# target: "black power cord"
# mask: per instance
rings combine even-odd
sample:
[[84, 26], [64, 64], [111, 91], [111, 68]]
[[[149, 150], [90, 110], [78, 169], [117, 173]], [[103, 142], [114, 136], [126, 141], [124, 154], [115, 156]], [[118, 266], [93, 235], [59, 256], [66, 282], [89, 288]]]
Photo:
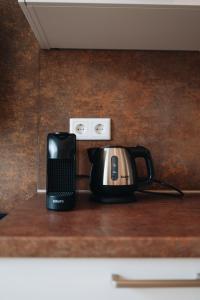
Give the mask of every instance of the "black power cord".
[[152, 182], [153, 183], [159, 184], [160, 186], [174, 190], [177, 193], [163, 192], [158, 191], [160, 192], [145, 190], [146, 189], [142, 190], [136, 190], [139, 192], [143, 193], [157, 195], [168, 196], [175, 197], [173, 196], [179, 197], [183, 197], [184, 195], [184, 194], [181, 190], [174, 186], [170, 184], [163, 181], [157, 180], [158, 179], [153, 179]]
[[0, 220], [7, 216], [7, 214], [5, 213], [0, 212]]

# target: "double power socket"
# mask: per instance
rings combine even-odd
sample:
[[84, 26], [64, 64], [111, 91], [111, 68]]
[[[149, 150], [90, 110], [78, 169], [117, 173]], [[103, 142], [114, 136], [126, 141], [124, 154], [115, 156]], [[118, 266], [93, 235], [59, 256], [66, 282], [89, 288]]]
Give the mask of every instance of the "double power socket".
[[70, 118], [69, 127], [69, 129], [70, 133], [74, 133], [76, 135], [76, 139], [79, 140], [110, 140], [111, 138], [111, 119], [109, 118]]

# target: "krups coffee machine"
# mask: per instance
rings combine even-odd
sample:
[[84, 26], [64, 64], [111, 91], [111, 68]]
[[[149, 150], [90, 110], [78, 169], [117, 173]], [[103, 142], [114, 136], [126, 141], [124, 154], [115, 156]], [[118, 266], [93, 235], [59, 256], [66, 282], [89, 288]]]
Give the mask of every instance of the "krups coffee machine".
[[47, 137], [47, 186], [46, 205], [48, 209], [53, 210], [64, 211], [73, 209], [75, 204], [76, 174], [76, 135], [63, 132], [59, 132], [57, 133], [49, 133]]

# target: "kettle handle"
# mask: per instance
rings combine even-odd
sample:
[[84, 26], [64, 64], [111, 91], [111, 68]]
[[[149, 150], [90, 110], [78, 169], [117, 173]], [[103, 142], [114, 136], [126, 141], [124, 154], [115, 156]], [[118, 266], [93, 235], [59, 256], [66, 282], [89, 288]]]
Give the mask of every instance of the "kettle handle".
[[91, 163], [94, 163], [95, 157], [96, 151], [97, 153], [98, 148], [90, 148], [88, 149], [87, 150], [89, 159]]
[[151, 184], [153, 180], [154, 176], [154, 167], [153, 162], [150, 151], [146, 148], [142, 146], [138, 146], [134, 147], [128, 147], [128, 149], [130, 152], [134, 159], [139, 158], [139, 157], [144, 158], [146, 164], [147, 172], [147, 176], [145, 177], [138, 177], [137, 179], [137, 183], [138, 187], [142, 186], [143, 185]]

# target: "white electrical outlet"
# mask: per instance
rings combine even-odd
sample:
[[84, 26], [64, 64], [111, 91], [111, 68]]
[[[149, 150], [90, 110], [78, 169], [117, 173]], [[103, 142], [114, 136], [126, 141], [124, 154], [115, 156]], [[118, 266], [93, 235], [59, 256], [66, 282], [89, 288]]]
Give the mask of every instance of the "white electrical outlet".
[[70, 118], [69, 130], [71, 134], [72, 133], [76, 134], [77, 141], [78, 140], [110, 140], [111, 138], [111, 119], [109, 118]]

